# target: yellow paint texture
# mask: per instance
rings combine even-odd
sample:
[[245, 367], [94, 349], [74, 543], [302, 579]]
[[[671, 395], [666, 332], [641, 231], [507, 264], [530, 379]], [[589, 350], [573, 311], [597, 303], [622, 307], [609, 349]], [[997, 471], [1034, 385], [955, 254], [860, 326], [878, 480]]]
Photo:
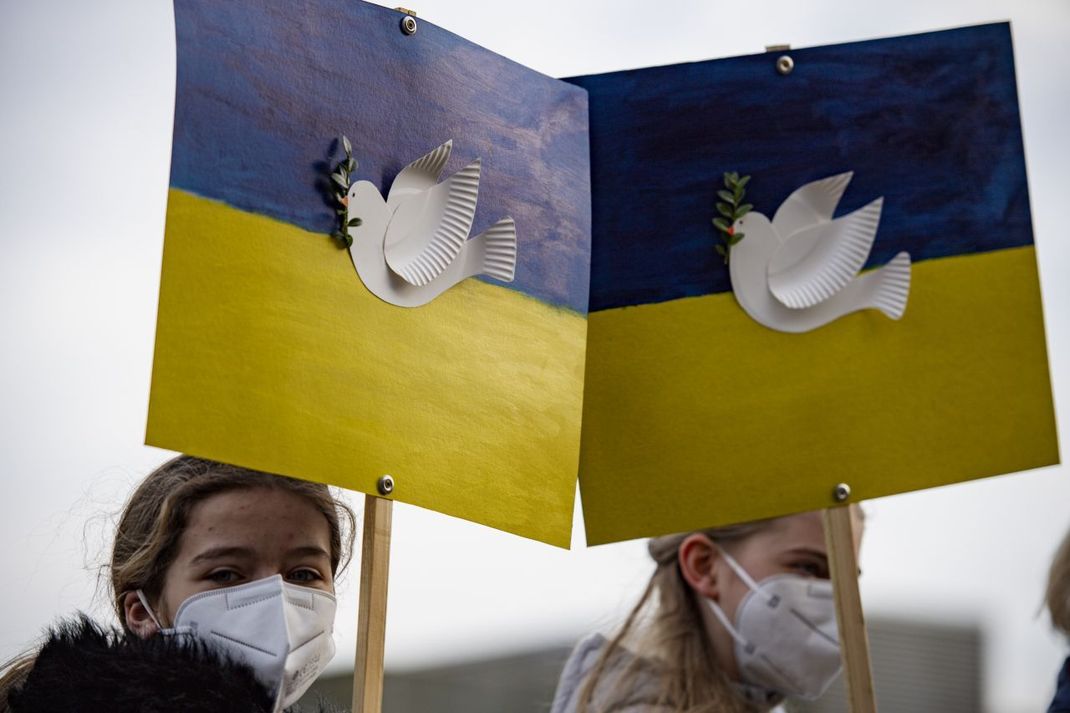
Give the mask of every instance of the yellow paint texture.
[[737, 306], [731, 293], [597, 312], [590, 316], [580, 480], [588, 542], [596, 544], [828, 507], [835, 484], [848, 482], [855, 501], [1058, 463], [1058, 452], [1034, 249], [1026, 247], [983, 254], [936, 259], [914, 264], [909, 308], [898, 323], [874, 311], [854, 314], [802, 336], [779, 333], [756, 324]]
[[148, 444], [375, 494], [378, 477], [390, 473], [396, 481], [395, 499], [564, 547], [569, 545], [578, 461], [586, 319], [507, 289], [474, 280], [465, 281], [422, 308], [406, 309], [383, 303], [363, 287], [346, 252], [325, 236], [172, 189], [169, 202], [147, 439]]

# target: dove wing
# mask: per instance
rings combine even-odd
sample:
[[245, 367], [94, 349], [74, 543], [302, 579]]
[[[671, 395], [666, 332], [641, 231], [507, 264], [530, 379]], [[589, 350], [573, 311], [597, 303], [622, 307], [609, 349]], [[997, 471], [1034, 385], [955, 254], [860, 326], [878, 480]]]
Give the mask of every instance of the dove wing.
[[396, 176], [389, 191], [387, 199], [387, 205], [391, 212], [395, 211], [403, 199], [429, 189], [438, 183], [440, 174], [451, 154], [452, 144], [452, 139], [403, 168]]
[[783, 202], [774, 215], [772, 223], [779, 236], [788, 236], [800, 230], [831, 219], [840, 200], [854, 173], [846, 172], [806, 184], [796, 190]]
[[462, 250], [468, 237], [475, 214], [480, 175], [480, 160], [478, 159], [436, 186], [408, 198], [400, 203], [387, 229], [384, 245], [384, 253], [388, 266], [408, 283], [417, 286], [426, 285], [440, 275]]
[[883, 198], [879, 198], [864, 207], [838, 219], [800, 230], [789, 236], [770, 258], [767, 270], [770, 291], [784, 305], [794, 310], [811, 307], [827, 299], [838, 292], [858, 274], [868, 258], [879, 223]]

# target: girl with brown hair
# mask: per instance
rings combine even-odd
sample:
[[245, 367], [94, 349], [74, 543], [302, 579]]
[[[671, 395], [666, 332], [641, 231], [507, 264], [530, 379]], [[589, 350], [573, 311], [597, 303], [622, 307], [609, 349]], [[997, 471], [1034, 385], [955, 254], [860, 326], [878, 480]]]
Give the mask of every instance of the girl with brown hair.
[[[563, 671], [551, 713], [757, 713], [771, 710], [787, 696], [817, 698], [839, 673], [840, 659], [833, 598], [821, 516], [816, 512], [651, 539], [647, 547], [656, 567], [646, 590], [611, 641], [596, 633], [578, 644]], [[861, 510], [853, 507], [852, 514], [861, 519]]]
[[40, 649], [10, 662], [0, 678], [0, 711], [78, 710], [83, 711], [279, 711], [297, 701], [333, 655], [334, 581], [349, 559], [355, 523], [351, 509], [331, 496], [326, 486], [181, 455], [156, 469], [135, 490], [121, 513], [109, 566], [112, 603], [122, 631], [108, 631], [83, 618], [61, 624]]

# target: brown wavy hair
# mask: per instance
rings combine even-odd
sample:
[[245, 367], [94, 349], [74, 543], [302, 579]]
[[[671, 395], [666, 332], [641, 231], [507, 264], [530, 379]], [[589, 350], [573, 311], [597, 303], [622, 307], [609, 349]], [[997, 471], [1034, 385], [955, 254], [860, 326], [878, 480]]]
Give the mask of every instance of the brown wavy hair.
[[[350, 560], [355, 533], [356, 517], [348, 506], [333, 496], [326, 485], [234, 466], [188, 455], [181, 455], [165, 463], [148, 475], [133, 492], [122, 510], [116, 530], [108, 571], [112, 605], [120, 626], [129, 631], [125, 618], [123, 600], [126, 593], [142, 589], [151, 599], [160, 595], [167, 571], [177, 554], [180, 540], [194, 506], [213, 495], [232, 490], [267, 488], [290, 492], [306, 499], [325, 517], [329, 527], [331, 568], [336, 576], [343, 571]], [[0, 677], [0, 713], [8, 711], [8, 693], [23, 682], [32, 668], [37, 652], [29, 651], [16, 657], [4, 665]]]

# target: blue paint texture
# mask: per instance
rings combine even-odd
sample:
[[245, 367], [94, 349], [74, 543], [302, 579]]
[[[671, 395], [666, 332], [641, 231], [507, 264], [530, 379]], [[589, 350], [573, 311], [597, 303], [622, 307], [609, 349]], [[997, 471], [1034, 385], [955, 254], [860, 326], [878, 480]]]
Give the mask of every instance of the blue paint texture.
[[178, 66], [171, 186], [327, 235], [334, 228], [335, 218], [326, 185], [327, 167], [343, 155], [335, 140], [343, 133], [350, 137], [359, 166], [354, 178], [373, 181], [383, 191], [402, 167], [452, 137], [455, 145], [446, 175], [482, 156], [482, 179], [473, 235], [509, 214], [517, 221], [519, 259], [513, 288], [550, 303], [585, 314], [589, 299], [590, 206], [586, 92], [579, 87], [541, 75], [420, 19], [417, 34], [408, 37], [399, 30], [401, 13], [355, 0], [293, 0], [283, 3], [204, 0], [175, 0]]
[[787, 77], [776, 73], [776, 53], [628, 71], [568, 79], [589, 92], [593, 221], [591, 311], [730, 291], [728, 268], [714, 250], [718, 237], [710, 222], [724, 171], [752, 175], [746, 200], [770, 217], [795, 187], [851, 169], [855, 175], [837, 211], [842, 215], [884, 195], [883, 215], [868, 265], [884, 264], [899, 250], [908, 250], [915, 261], [1033, 244], [1009, 24], [1001, 23], [910, 36], [790, 51], [796, 67]]

